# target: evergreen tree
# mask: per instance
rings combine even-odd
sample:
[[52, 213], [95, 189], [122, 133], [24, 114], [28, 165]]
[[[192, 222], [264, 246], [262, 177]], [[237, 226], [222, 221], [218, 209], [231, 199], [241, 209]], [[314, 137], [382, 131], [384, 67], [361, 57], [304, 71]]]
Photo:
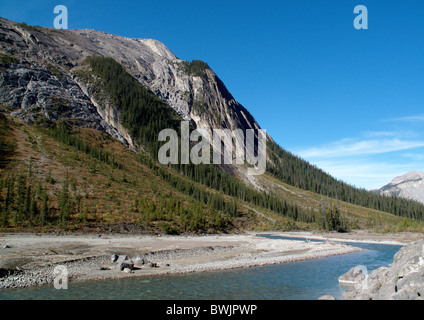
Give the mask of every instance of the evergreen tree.
[[30, 210], [30, 222], [32, 223], [34, 219], [34, 218], [38, 216], [38, 207], [37, 202], [35, 196], [36, 195], [32, 195], [31, 199]]
[[27, 192], [25, 200], [24, 213], [25, 219], [31, 219], [33, 218], [31, 210], [31, 203], [32, 199], [31, 192], [31, 186], [28, 186], [27, 191]]
[[8, 225], [8, 216], [7, 211], [3, 205], [2, 188], [3, 190], [3, 179], [2, 182], [0, 186], [0, 225], [3, 227], [7, 227]]
[[71, 212], [71, 202], [69, 190], [69, 186], [68, 173], [67, 173], [62, 185], [62, 189], [60, 194], [59, 197], [59, 218], [61, 223], [65, 223], [65, 221], [67, 221], [70, 216]]
[[48, 215], [48, 196], [46, 192], [44, 191], [43, 190], [41, 195], [42, 201], [42, 203], [40, 215], [40, 225], [43, 226], [45, 225]]

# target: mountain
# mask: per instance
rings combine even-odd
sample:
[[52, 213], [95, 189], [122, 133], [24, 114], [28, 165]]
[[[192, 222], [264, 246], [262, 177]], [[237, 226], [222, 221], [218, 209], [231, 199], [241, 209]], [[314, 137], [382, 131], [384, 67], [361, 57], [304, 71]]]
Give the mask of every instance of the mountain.
[[388, 184], [379, 189], [374, 191], [378, 194], [390, 196], [394, 196], [401, 197], [418, 201], [424, 204], [424, 172], [418, 171], [412, 171], [400, 176], [395, 178]]
[[67, 228], [93, 225], [119, 227], [124, 223], [145, 230], [161, 230], [165, 232], [212, 232], [262, 228], [271, 229], [316, 228], [339, 231], [363, 227], [394, 228], [403, 223], [402, 216], [414, 220], [410, 225], [418, 228], [424, 215], [424, 205], [401, 198], [390, 198], [359, 189], [337, 179], [279, 146], [270, 136], [266, 135], [266, 173], [256, 176], [248, 174], [249, 164], [198, 165], [181, 163], [164, 166], [158, 162], [158, 151], [161, 146], [158, 136], [161, 130], [168, 128], [180, 131], [183, 119], [188, 121], [192, 129], [229, 129], [225, 134], [237, 129], [243, 131], [262, 128], [249, 112], [238, 103], [208, 64], [200, 60], [186, 61], [179, 59], [161, 42], [150, 39], [132, 39], [92, 30], [60, 30], [32, 26], [0, 18], [0, 138], [3, 150], [0, 160], [0, 224], [10, 228], [44, 226]]
[[[1, 49], [16, 57], [24, 58], [28, 64], [19, 68], [19, 86], [28, 89], [15, 94], [15, 100], [8, 106], [15, 108], [31, 109], [32, 97], [40, 86], [49, 89], [50, 79], [45, 71], [55, 71], [52, 75], [62, 75], [54, 80], [59, 81], [63, 91], [46, 92], [46, 95], [56, 94], [66, 99], [75, 99], [79, 109], [96, 110], [96, 102], [84, 100], [83, 96], [88, 97], [87, 89], [78, 77], [71, 74], [84, 65], [84, 59], [89, 56], [110, 57], [124, 66], [126, 70], [143, 85], [174, 109], [185, 120], [193, 121], [198, 128], [209, 128], [214, 125], [225, 128], [260, 128], [257, 123], [246, 109], [235, 100], [221, 81], [206, 63], [199, 61], [187, 62], [179, 59], [163, 44], [153, 39], [132, 39], [91, 30], [60, 30], [44, 28], [30, 27], [24, 24], [18, 24], [2, 19], [0, 38]], [[104, 115], [104, 129], [113, 131], [113, 116]], [[73, 110], [75, 119], [83, 117], [86, 122], [95, 122], [101, 119], [91, 119], [89, 112], [83, 116]], [[42, 108], [49, 109], [49, 102], [39, 98]], [[206, 104], [210, 112], [201, 112]], [[10, 85], [16, 85], [16, 83], [6, 83]]]

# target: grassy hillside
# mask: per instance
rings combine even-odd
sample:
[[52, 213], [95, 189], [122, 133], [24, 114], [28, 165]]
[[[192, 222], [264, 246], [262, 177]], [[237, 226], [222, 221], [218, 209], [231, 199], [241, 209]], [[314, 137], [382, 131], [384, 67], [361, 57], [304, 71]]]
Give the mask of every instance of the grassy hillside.
[[109, 136], [94, 130], [73, 127], [70, 121], [49, 122], [41, 116], [33, 126], [20, 123], [4, 114], [0, 114], [0, 227], [4, 230], [87, 230], [176, 233], [233, 232], [244, 230], [279, 230], [312, 229], [343, 231], [360, 228], [372, 229], [376, 231], [423, 231], [423, 223], [417, 221], [421, 206], [395, 199], [372, 197], [362, 191], [343, 184], [274, 145], [269, 150], [273, 165], [270, 172], [258, 178], [262, 189], [256, 189], [225, 173], [215, 165], [160, 165], [155, 159], [160, 145], [157, 139], [160, 129], [173, 128], [178, 132], [181, 119], [172, 108], [165, 104], [128, 74], [122, 66], [111, 58], [89, 57], [84, 67], [77, 72], [78, 76], [93, 86], [95, 98], [120, 107], [122, 124], [143, 149], [137, 154]]
[[[106, 104], [119, 108], [121, 124], [146, 153], [136, 154], [108, 136], [96, 131], [72, 127], [70, 122], [49, 123], [39, 114], [41, 121], [33, 127], [19, 123], [6, 116], [10, 110], [0, 113], [0, 228], [7, 230], [61, 230], [88, 229], [175, 233], [236, 231], [246, 229], [316, 229], [345, 231], [356, 228], [369, 228], [382, 231], [423, 230], [424, 205], [415, 201], [377, 195], [339, 181], [325, 172], [283, 149], [270, 139], [267, 143], [267, 173], [259, 178], [262, 189], [256, 189], [212, 165], [175, 165], [164, 167], [155, 161], [161, 144], [157, 139], [159, 131], [165, 128], [174, 128], [178, 133], [181, 119], [177, 112], [144, 87], [112, 58], [88, 57], [72, 74], [87, 82], [91, 98], [96, 99], [100, 106]], [[204, 62], [196, 60], [179, 64], [180, 70], [189, 75], [203, 77], [210, 67]], [[69, 65], [44, 61], [47, 71], [60, 79], [71, 70]], [[0, 53], [1, 70], [26, 59]], [[20, 24], [22, 28], [53, 41], [51, 30]], [[200, 112], [214, 113], [205, 103], [194, 101], [193, 108]], [[51, 97], [60, 112], [65, 102], [57, 97]]]
[[[1, 218], [0, 224], [3, 228], [17, 230], [37, 228], [41, 230], [58, 229], [90, 229], [97, 228], [108, 230], [125, 231], [125, 227], [133, 231], [152, 232], [214, 232], [235, 229], [235, 225], [229, 214], [215, 209], [213, 205], [205, 204], [177, 191], [138, 160], [137, 155], [125, 148], [122, 144], [95, 130], [79, 129], [70, 133], [74, 141], [83, 141], [88, 147], [84, 153], [76, 145], [72, 145], [43, 126], [31, 126], [15, 123], [10, 119], [1, 117], [2, 124], [7, 123], [8, 128], [7, 137], [13, 137], [15, 153], [9, 154], [11, 161], [0, 172]], [[44, 202], [47, 202], [47, 212], [43, 213]]]
[[[263, 180], [273, 192], [289, 204], [310, 212], [314, 219], [308, 223], [289, 215], [284, 215], [263, 205], [228, 196], [148, 159], [144, 154], [136, 154], [114, 139], [95, 130], [67, 128], [66, 123], [55, 125], [46, 122], [33, 126], [19, 123], [0, 113], [0, 138], [2, 142], [2, 166], [0, 170], [0, 226], [2, 231], [49, 231], [66, 230], [166, 233], [233, 232], [245, 230], [271, 230], [320, 229], [319, 219], [322, 202], [328, 207], [337, 205], [331, 199], [287, 185], [270, 176], [264, 176]], [[424, 231], [422, 224], [412, 220], [408, 220], [378, 211], [339, 202], [340, 214], [349, 223], [349, 227], [389, 231]]]

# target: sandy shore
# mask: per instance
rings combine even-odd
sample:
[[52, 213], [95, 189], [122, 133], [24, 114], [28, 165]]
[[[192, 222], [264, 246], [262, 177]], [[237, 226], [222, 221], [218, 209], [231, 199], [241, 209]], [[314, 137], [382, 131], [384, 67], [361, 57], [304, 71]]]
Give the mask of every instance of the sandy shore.
[[304, 238], [311, 239], [327, 241], [334, 241], [348, 243], [352, 242], [363, 243], [374, 243], [398, 245], [404, 245], [424, 238], [424, 234], [420, 233], [405, 232], [395, 233], [379, 233], [371, 232], [364, 230], [360, 230], [347, 233], [343, 233], [331, 232], [327, 233], [317, 232], [293, 232], [275, 233], [288, 237]]
[[[352, 241], [359, 241], [387, 243], [405, 243], [420, 235], [378, 235], [361, 233], [353, 234], [316, 234], [305, 232], [291, 233], [272, 233], [277, 235], [325, 240], [324, 242], [313, 242], [278, 239], [271, 239], [260, 237], [253, 233], [238, 235], [174, 236], [122, 235], [49, 235], [27, 234], [0, 234], [0, 288], [31, 286], [53, 282], [54, 276], [53, 271], [55, 266], [62, 265], [67, 267], [70, 281], [81, 280], [95, 280], [175, 273], [182, 273], [246, 267], [289, 262], [349, 253], [361, 250], [345, 242]], [[142, 256], [157, 266], [136, 264], [136, 268], [129, 273], [118, 270], [111, 260], [111, 254], [126, 255], [135, 262], [136, 256]]]

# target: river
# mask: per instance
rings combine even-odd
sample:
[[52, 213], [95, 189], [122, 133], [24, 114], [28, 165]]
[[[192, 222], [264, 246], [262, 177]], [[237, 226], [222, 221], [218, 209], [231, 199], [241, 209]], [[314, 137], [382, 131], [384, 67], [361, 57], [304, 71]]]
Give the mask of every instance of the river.
[[[315, 300], [324, 294], [331, 294], [340, 300], [344, 289], [338, 284], [338, 277], [354, 266], [362, 265], [366, 267], [369, 272], [381, 266], [387, 266], [393, 262], [393, 256], [402, 247], [395, 245], [360, 243], [348, 243], [365, 249], [354, 253], [297, 262], [264, 266], [226, 270], [184, 274], [153, 276], [138, 278], [83, 282], [70, 282], [67, 290], [57, 290], [51, 285], [29, 288], [0, 290], [0, 300], [50, 300], [91, 300], [95, 299], [110, 300], [130, 299], [145, 300], [261, 300]], [[277, 236], [267, 235], [262, 235], [271, 238]]]

